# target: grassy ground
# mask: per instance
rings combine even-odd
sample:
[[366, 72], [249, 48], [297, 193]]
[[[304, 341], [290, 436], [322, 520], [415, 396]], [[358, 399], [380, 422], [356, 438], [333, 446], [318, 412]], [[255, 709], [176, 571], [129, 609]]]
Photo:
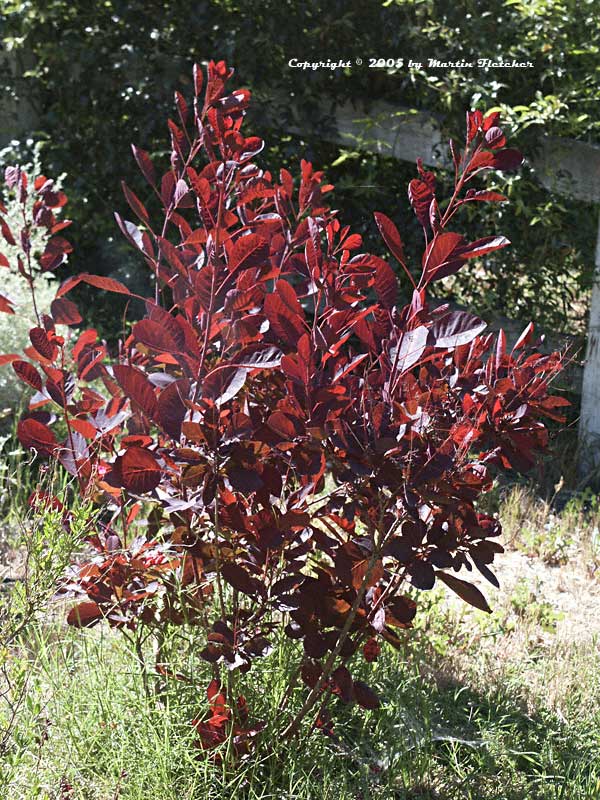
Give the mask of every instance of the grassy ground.
[[[14, 731], [0, 759], [0, 791], [8, 800], [184, 800], [234, 798], [321, 800], [366, 800], [370, 798], [413, 800], [575, 800], [600, 797], [600, 599], [596, 571], [599, 510], [591, 497], [571, 502], [559, 514], [524, 490], [511, 491], [500, 503], [509, 552], [500, 558], [502, 590], [484, 589], [495, 611], [489, 616], [451, 599], [443, 589], [421, 594], [417, 629], [408, 635], [403, 652], [384, 650], [369, 680], [385, 701], [379, 711], [359, 712], [343, 708], [332, 739], [317, 734], [289, 752], [281, 747], [268, 726], [257, 756], [242, 763], [234, 775], [213, 764], [196, 749], [191, 721], [204, 707], [204, 698], [194, 685], [168, 679], [161, 704], [148, 700], [142, 689], [136, 657], [118, 634], [100, 629], [73, 631], [66, 627], [62, 608], [40, 614], [4, 660], [14, 691], [25, 690]], [[282, 691], [283, 662], [293, 654], [286, 648], [257, 667], [249, 706], [272, 727], [269, 711]], [[194, 669], [194, 643], [183, 642], [175, 647], [182, 669]], [[198, 676], [198, 685], [206, 686], [207, 676]]]

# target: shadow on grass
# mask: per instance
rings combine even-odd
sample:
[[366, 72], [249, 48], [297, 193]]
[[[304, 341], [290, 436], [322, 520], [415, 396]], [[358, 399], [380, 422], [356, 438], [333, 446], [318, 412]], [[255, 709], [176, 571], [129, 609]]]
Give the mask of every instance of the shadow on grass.
[[416, 672], [403, 683], [401, 675], [386, 675], [379, 688], [387, 703], [379, 714], [361, 732], [361, 740], [377, 743], [374, 765], [382, 771], [369, 777], [371, 795], [358, 793], [356, 797], [388, 797], [397, 800], [572, 800], [600, 798], [600, 751], [596, 720], [578, 720], [567, 723], [552, 712], [542, 709], [534, 714], [529, 714], [515, 692], [494, 687], [486, 694], [478, 693], [468, 686], [452, 681], [439, 685], [424, 681]]

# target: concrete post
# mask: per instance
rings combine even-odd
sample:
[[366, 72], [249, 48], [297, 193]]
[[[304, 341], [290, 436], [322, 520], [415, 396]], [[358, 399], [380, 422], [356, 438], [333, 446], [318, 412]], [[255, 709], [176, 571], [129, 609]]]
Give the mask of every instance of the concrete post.
[[596, 247], [595, 262], [596, 266], [592, 290], [582, 391], [581, 414], [579, 426], [579, 471], [582, 478], [593, 477], [600, 467], [600, 215]]

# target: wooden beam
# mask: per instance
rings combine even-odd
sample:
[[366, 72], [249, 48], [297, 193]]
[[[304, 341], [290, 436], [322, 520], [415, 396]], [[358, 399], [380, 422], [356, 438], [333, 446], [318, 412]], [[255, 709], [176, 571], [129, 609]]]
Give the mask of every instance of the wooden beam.
[[540, 151], [531, 159], [537, 175], [544, 187], [559, 194], [570, 196], [585, 202], [600, 203], [600, 147], [579, 141], [555, 137], [543, 138]]
[[[414, 163], [419, 156], [424, 163], [431, 166], [448, 166], [450, 162], [447, 142], [443, 140], [438, 120], [431, 114], [396, 108], [390, 104], [378, 101], [366, 110], [347, 103], [336, 110], [336, 129], [329, 135], [331, 140], [343, 145]], [[600, 146], [558, 137], [543, 137], [538, 153], [529, 159], [542, 185], [549, 190], [587, 202], [600, 202]]]
[[443, 166], [450, 162], [443, 144], [440, 129], [436, 119], [429, 114], [403, 109], [396, 109], [387, 103], [377, 102], [367, 111], [361, 111], [348, 103], [336, 109], [336, 130], [333, 134], [333, 140], [341, 144], [385, 156], [414, 163], [417, 158], [422, 158], [426, 165]]

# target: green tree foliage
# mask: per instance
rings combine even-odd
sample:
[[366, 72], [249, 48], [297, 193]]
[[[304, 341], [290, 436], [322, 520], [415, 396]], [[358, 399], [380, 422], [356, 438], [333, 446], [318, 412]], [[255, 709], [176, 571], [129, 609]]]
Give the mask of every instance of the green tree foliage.
[[[72, 270], [90, 269], [130, 280], [136, 269], [106, 211], [125, 206], [118, 187], [121, 176], [143, 193], [129, 147], [132, 141], [159, 156], [163, 150], [165, 114], [172, 114], [172, 86], [186, 87], [192, 61], [220, 57], [235, 65], [257, 97], [260, 114], [248, 121], [257, 134], [279, 143], [266, 154], [266, 163], [295, 165], [305, 156], [324, 168], [349, 203], [349, 222], [356, 227], [372, 208], [397, 206], [396, 221], [418, 238], [403, 191], [413, 166], [370, 154], [343, 152], [326, 140], [336, 102], [381, 100], [434, 113], [449, 136], [462, 130], [465, 109], [499, 107], [512, 126], [511, 137], [529, 155], [536, 152], [542, 133], [598, 141], [599, 58], [598, 0], [462, 0], [454, 4], [433, 0], [342, 1], [250, 0], [181, 1], [175, 4], [159, 0], [71, 0], [5, 2], [4, 48], [17, 60], [18, 81], [7, 75], [3, 81], [6, 93], [30, 98], [37, 111], [40, 130], [34, 133], [47, 141], [43, 159], [53, 175], [65, 171], [75, 219], [72, 234], [78, 255]], [[548, 193], [528, 168], [497, 185], [512, 201], [501, 222], [515, 246], [487, 262], [476, 276], [457, 280], [454, 290], [457, 301], [521, 318], [535, 315], [541, 323], [559, 329], [584, 332], [586, 299], [592, 271], [595, 218], [592, 207]], [[369, 58], [476, 59], [531, 61], [532, 69], [369, 68]], [[291, 57], [309, 61], [344, 59], [353, 63], [349, 69], [297, 70], [287, 65]], [[97, 321], [106, 332], [119, 327], [113, 303], [96, 311]], [[367, 244], [376, 231], [366, 227]]]

